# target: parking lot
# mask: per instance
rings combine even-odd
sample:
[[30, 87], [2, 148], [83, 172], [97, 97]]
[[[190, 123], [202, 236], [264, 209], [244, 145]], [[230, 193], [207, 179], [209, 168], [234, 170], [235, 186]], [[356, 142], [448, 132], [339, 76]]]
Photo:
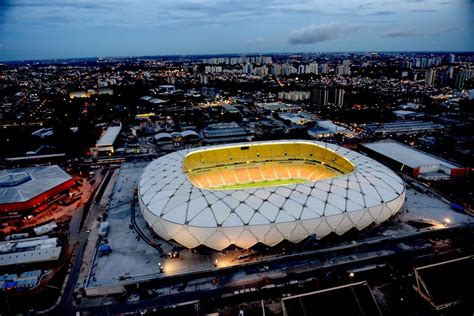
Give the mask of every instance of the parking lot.
[[160, 274], [160, 267], [162, 267], [163, 275], [169, 275], [198, 270], [213, 268], [216, 263], [221, 266], [231, 264], [232, 260], [242, 255], [241, 251], [233, 251], [225, 253], [215, 252], [204, 254], [197, 254], [190, 250], [178, 248], [173, 244], [160, 239], [149, 231], [138, 209], [136, 213], [136, 222], [143, 233], [161, 247], [163, 253], [152, 247], [140, 238], [131, 225], [130, 217], [131, 202], [141, 174], [147, 163], [124, 163], [121, 168], [108, 206], [108, 215], [106, 219], [109, 223], [109, 229], [106, 239], [111, 250], [109, 254], [101, 256], [96, 255], [88, 286], [96, 286], [105, 285], [131, 279], [145, 279], [149, 276]]

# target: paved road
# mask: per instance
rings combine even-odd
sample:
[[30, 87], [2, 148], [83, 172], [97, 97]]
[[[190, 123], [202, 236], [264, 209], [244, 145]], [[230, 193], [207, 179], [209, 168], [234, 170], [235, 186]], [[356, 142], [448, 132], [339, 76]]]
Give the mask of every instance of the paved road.
[[[310, 274], [322, 269], [332, 269], [337, 267], [341, 270], [377, 263], [389, 262], [393, 258], [406, 258], [407, 254], [413, 258], [421, 254], [417, 245], [427, 240], [427, 235], [432, 238], [440, 237], [449, 239], [453, 238], [447, 229], [410, 235], [403, 240], [396, 238], [389, 240], [383, 239], [383, 245], [373, 241], [364, 244], [365, 250], [359, 249], [346, 253], [349, 248], [345, 246], [326, 252], [326, 257], [295, 257], [287, 258], [283, 261], [276, 262], [270, 266], [269, 274], [280, 271], [286, 275], [286, 271], [303, 274]], [[162, 291], [170, 294], [133, 303], [121, 302], [114, 302], [110, 305], [90, 307], [85, 310], [99, 314], [131, 312], [148, 308], [177, 305], [182, 302], [215, 298], [243, 287], [256, 286], [266, 273], [255, 273], [246, 277], [247, 281], [240, 277], [241, 282], [223, 282], [219, 287], [211, 286], [209, 281], [201, 286], [188, 285], [187, 289], [182, 292], [177, 291], [175, 287], [183, 282], [190, 282], [198, 280], [202, 275], [188, 276], [188, 278], [176, 278], [176, 284], [160, 287]], [[401, 251], [395, 246], [402, 241], [406, 244], [412, 244], [412, 249], [408, 251]], [[243, 272], [236, 268], [226, 274], [228, 280], [234, 279], [237, 274]], [[436, 250], [431, 247], [426, 249], [426, 255], [436, 256]], [[223, 275], [224, 270], [214, 271], [213, 275]], [[468, 250], [472, 252], [472, 245], [466, 241]], [[173, 291], [163, 291], [168, 288], [175, 288]], [[281, 288], [282, 294], [288, 288]], [[407, 266], [411, 264], [410, 260], [406, 262]], [[347, 260], [341, 260], [345, 255]], [[381, 247], [386, 250], [380, 252]], [[448, 233], [449, 237], [443, 237]]]
[[84, 255], [84, 251], [88, 237], [88, 233], [82, 231], [79, 235], [78, 247], [76, 248], [74, 260], [72, 264], [72, 268], [69, 274], [69, 277], [60, 302], [57, 307], [53, 310], [52, 314], [63, 315], [74, 314], [73, 309], [71, 304], [72, 296], [80, 271], [82, 262]]
[[[67, 281], [59, 303], [49, 314], [58, 315], [74, 315], [76, 309], [72, 304], [72, 298], [76, 284], [80, 273], [85, 251], [90, 232], [73, 229], [70, 233], [70, 240], [77, 240], [74, 259], [72, 263], [72, 267], [68, 275]], [[94, 196], [94, 202], [91, 204], [90, 209], [84, 209], [84, 212], [91, 212], [93, 215], [87, 217], [87, 221], [83, 227], [92, 227], [96, 219], [95, 214], [101, 206], [95, 202], [100, 200], [104, 191], [99, 189], [96, 196]], [[103, 179], [104, 182], [100, 185], [107, 186], [110, 178], [107, 174]]]

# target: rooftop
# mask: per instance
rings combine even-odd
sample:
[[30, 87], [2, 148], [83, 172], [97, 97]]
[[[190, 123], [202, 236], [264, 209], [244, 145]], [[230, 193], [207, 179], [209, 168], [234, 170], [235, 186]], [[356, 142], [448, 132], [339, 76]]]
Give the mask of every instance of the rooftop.
[[439, 130], [444, 128], [442, 125], [431, 122], [417, 121], [396, 121], [398, 122], [386, 123], [379, 123], [367, 124], [366, 127], [367, 130], [373, 133], [398, 133], [402, 132], [407, 133], [413, 133], [421, 131], [432, 130]]
[[292, 104], [289, 104], [281, 102], [270, 102], [268, 103], [258, 103], [257, 106], [263, 108], [267, 110], [276, 111], [281, 111], [300, 110], [301, 108], [301, 106]]
[[211, 124], [206, 127], [203, 131], [203, 135], [207, 138], [229, 137], [230, 136], [247, 136], [248, 134], [246, 130], [235, 122], [225, 123]]
[[287, 297], [282, 299], [282, 303], [284, 310], [283, 315], [287, 316], [300, 315], [305, 315], [307, 311], [320, 311], [317, 315], [381, 315], [379, 308], [373, 296], [369, 285], [365, 282], [345, 285], [333, 288]]
[[[336, 145], [299, 140], [244, 143], [177, 151], [154, 160], [145, 169], [139, 185], [139, 199], [141, 211], [146, 214], [148, 222], [166, 239], [172, 239], [189, 248], [203, 244], [214, 249], [225, 249], [231, 242], [241, 248], [249, 248], [259, 241], [272, 246], [285, 239], [296, 243], [314, 232], [320, 239], [334, 230], [339, 235], [353, 227], [361, 230], [374, 221], [380, 223], [398, 211], [403, 203], [405, 188], [402, 180], [389, 169], [366, 156]], [[293, 180], [304, 174], [309, 176], [316, 171], [316, 177], [325, 176], [322, 180], [293, 183], [284, 182], [291, 176]], [[269, 159], [257, 169], [252, 166], [256, 156]], [[224, 173], [215, 169], [217, 163], [224, 167], [229, 164], [230, 159], [234, 164]], [[333, 178], [323, 166], [344, 173]], [[282, 160], [279, 165], [267, 164], [271, 160]], [[302, 164], [288, 164], [283, 162], [301, 160]], [[259, 187], [249, 187], [245, 184], [254, 182]], [[348, 214], [358, 214], [356, 219], [350, 219]], [[172, 231], [164, 231], [169, 227], [179, 228]], [[227, 236], [228, 231], [238, 231]], [[184, 224], [188, 229], [180, 229]], [[277, 183], [277, 179], [286, 180]], [[369, 216], [369, 210], [375, 214]], [[203, 168], [210, 168], [205, 173]], [[215, 235], [216, 227], [220, 227]], [[310, 225], [317, 224], [317, 228]]]
[[468, 257], [460, 258], [426, 266], [415, 268], [417, 274], [421, 279], [423, 283], [424, 289], [428, 295], [433, 305], [439, 306], [464, 299], [468, 299], [469, 293], [464, 290], [470, 287], [474, 281], [474, 256], [470, 256]]
[[0, 170], [0, 204], [14, 203], [21, 202], [25, 202], [71, 179], [71, 176], [56, 165], [38, 167]]
[[108, 146], [112, 146], [120, 132], [122, 127], [121, 126], [112, 126], [108, 127], [104, 134], [103, 134], [99, 140], [96, 145], [97, 147]]
[[0, 254], [13, 253], [25, 251], [37, 250], [44, 249], [53, 248], [57, 246], [58, 240], [57, 238], [39, 237], [32, 238], [17, 240], [0, 242]]
[[453, 164], [442, 159], [397, 142], [391, 141], [389, 142], [381, 142], [369, 143], [363, 144], [364, 147], [402, 163], [411, 168], [415, 168], [423, 166], [434, 165], [442, 165], [449, 168], [458, 168], [459, 166]]

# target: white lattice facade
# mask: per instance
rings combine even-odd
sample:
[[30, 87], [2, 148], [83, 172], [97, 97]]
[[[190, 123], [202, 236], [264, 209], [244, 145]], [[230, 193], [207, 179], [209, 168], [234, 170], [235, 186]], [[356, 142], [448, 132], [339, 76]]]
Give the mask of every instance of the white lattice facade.
[[[311, 235], [321, 238], [332, 232], [342, 235], [352, 228], [362, 229], [373, 223], [379, 224], [397, 212], [403, 206], [405, 195], [405, 188], [403, 180], [386, 167], [364, 155], [336, 145], [319, 142], [296, 140], [298, 141], [279, 141], [224, 145], [182, 150], [156, 159], [145, 168], [139, 184], [139, 202], [141, 211], [146, 221], [158, 235], [167, 240], [173, 240], [188, 248], [204, 245], [217, 250], [222, 250], [233, 244], [242, 248], [248, 248], [259, 242], [272, 247], [285, 239], [296, 243]], [[278, 146], [303, 145], [311, 145], [336, 154], [351, 163], [353, 167], [351, 171], [326, 179], [293, 184], [234, 189], [205, 189], [192, 183], [183, 168], [183, 162], [188, 155], [196, 151], [210, 151], [221, 148], [228, 148], [232, 150], [241, 146], [249, 147], [254, 144]]]

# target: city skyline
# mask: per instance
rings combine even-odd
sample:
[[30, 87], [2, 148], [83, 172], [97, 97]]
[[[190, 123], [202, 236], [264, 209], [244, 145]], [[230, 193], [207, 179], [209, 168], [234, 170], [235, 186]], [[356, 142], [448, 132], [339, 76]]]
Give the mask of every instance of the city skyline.
[[435, 1], [411, 0], [390, 3], [379, 1], [349, 3], [345, 1], [261, 1], [257, 4], [246, 1], [164, 1], [159, 4], [150, 4], [146, 1], [135, 1], [132, 5], [124, 1], [104, 1], [97, 3], [90, 1], [30, 1], [3, 1], [0, 5], [0, 61], [120, 56], [187, 55], [236, 53], [245, 54], [264, 52], [285, 53], [291, 52], [380, 51], [473, 51], [474, 44], [471, 35], [473, 15], [473, 1]]

